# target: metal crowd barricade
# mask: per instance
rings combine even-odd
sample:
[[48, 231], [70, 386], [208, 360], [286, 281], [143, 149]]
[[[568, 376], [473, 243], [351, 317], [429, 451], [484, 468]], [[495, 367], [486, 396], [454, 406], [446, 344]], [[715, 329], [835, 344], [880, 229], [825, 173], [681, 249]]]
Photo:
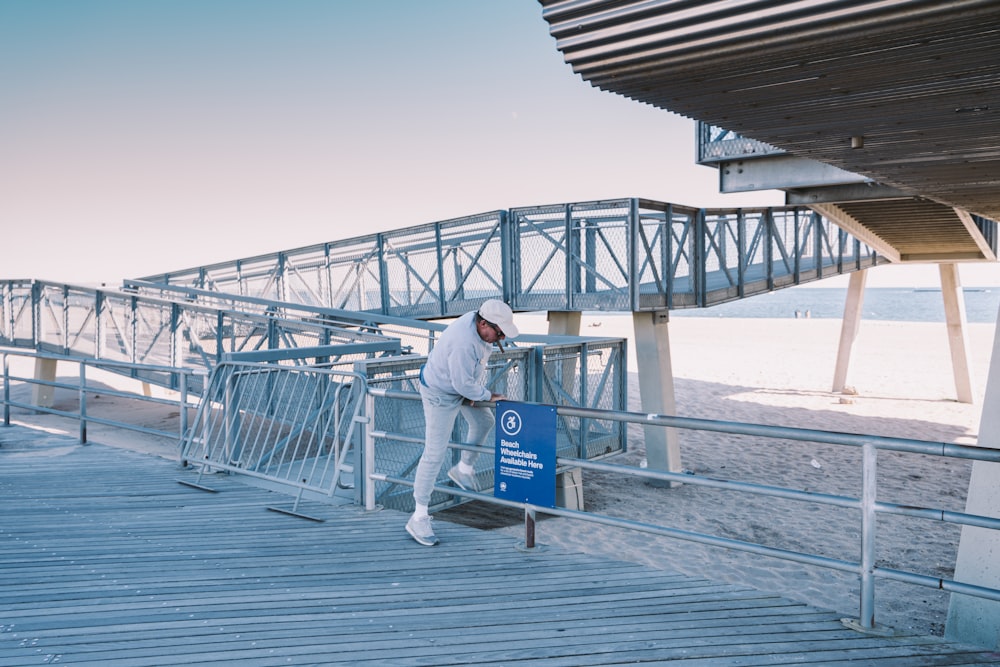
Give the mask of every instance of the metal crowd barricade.
[[223, 362], [213, 370], [206, 393], [181, 452], [182, 463], [201, 467], [196, 486], [201, 486], [205, 473], [224, 471], [272, 485], [296, 496], [293, 514], [302, 498], [356, 503], [353, 454], [360, 437], [359, 425], [364, 421], [365, 379], [356, 373], [311, 367], [229, 362]]

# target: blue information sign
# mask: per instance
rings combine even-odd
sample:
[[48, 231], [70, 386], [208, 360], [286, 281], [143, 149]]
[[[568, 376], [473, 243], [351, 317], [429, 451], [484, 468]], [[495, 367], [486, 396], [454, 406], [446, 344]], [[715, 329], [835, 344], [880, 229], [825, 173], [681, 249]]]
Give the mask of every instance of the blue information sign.
[[556, 409], [551, 406], [500, 401], [496, 406], [495, 481], [494, 495], [499, 498], [546, 507], [555, 507], [556, 457]]

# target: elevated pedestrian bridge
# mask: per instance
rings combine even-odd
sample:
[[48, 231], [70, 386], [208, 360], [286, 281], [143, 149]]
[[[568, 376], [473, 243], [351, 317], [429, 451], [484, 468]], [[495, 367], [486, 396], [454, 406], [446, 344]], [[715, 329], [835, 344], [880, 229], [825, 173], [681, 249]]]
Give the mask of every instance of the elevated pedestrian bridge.
[[696, 208], [638, 198], [515, 208], [335, 241], [144, 277], [137, 282], [181, 286], [294, 303], [412, 318], [429, 319], [459, 316], [489, 298], [502, 298], [518, 311], [611, 311], [636, 312], [703, 307], [864, 269], [883, 261], [874, 250], [829, 220], [806, 206], [712, 209]]
[[[900, 251], [902, 240], [888, 246], [871, 225], [862, 226], [842, 208], [824, 204], [758, 208], [695, 208], [634, 197], [502, 210], [155, 275], [126, 283], [129, 288], [148, 290], [167, 285], [399, 317], [429, 319], [455, 317], [475, 308], [487, 298], [501, 298], [517, 311], [549, 311], [550, 333], [578, 335], [581, 311], [633, 312], [636, 343], [657, 368], [640, 369], [645, 411], [672, 413], [673, 395], [656, 387], [671, 383], [665, 332], [654, 327], [667, 323], [669, 310], [710, 306], [845, 274], [853, 274], [845, 311], [845, 322], [832, 385], [837, 392], [846, 386], [851, 344], [860, 318], [865, 269], [889, 262], [881, 250], [896, 258], [931, 255]], [[955, 257], [963, 253], [939, 254], [948, 330], [961, 332], [965, 324]], [[997, 222], [948, 210], [963, 220], [963, 233], [989, 257], [996, 257]], [[957, 397], [961, 402], [972, 402], [971, 378], [961, 336], [950, 336]], [[915, 226], [928, 203], [909, 209], [910, 222], [903, 224], [898, 214], [879, 214], [896, 226]], [[701, 142], [706, 148], [726, 141], [705, 133]]]
[[[702, 209], [640, 198], [618, 199], [514, 208], [154, 275], [126, 283], [127, 288], [145, 290], [176, 286], [355, 311], [428, 320], [460, 316], [490, 298], [501, 298], [516, 311], [549, 311], [549, 334], [579, 335], [582, 311], [632, 312], [637, 351], [647, 363], [638, 371], [644, 412], [672, 414], [676, 413], [667, 326], [668, 310], [709, 306], [867, 269], [884, 261], [871, 247], [808, 206]], [[647, 455], [652, 468], [677, 471], [682, 468], [676, 434], [646, 429]]]

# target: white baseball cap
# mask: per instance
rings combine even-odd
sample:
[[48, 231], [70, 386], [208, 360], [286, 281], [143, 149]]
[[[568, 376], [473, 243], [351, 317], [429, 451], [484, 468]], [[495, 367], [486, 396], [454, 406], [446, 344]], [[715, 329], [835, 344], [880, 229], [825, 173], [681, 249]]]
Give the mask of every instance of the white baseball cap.
[[495, 299], [491, 299], [484, 302], [479, 308], [478, 313], [482, 318], [495, 325], [501, 330], [506, 338], [514, 338], [519, 335], [519, 331], [513, 320], [513, 313], [510, 307], [502, 301]]

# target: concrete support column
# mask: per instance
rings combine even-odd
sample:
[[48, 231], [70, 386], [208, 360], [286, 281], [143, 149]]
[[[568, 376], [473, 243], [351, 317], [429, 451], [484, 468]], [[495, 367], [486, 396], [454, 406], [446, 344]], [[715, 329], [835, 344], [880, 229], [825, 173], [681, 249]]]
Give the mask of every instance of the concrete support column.
[[[34, 379], [49, 382], [55, 382], [57, 377], [57, 360], [44, 358], [36, 358], [34, 366]], [[32, 384], [32, 404], [39, 407], [50, 408], [54, 406], [54, 387], [45, 385]]]
[[[549, 327], [548, 334], [555, 336], [580, 336], [582, 312], [549, 311], [547, 315]], [[562, 378], [575, 378], [577, 371], [577, 362], [575, 358], [570, 358], [562, 362]], [[566, 387], [568, 392], [572, 393], [573, 386]]]
[[[669, 340], [669, 310], [654, 312], [633, 312], [633, 324], [637, 359], [641, 360], [638, 370], [641, 403], [643, 412], [676, 416], [676, 406]], [[647, 462], [649, 469], [673, 472], [682, 472], [679, 439], [676, 429], [644, 426]]]
[[548, 311], [547, 318], [549, 327], [548, 332], [549, 335], [558, 335], [579, 336], [581, 328], [582, 312]]
[[864, 291], [867, 275], [867, 269], [850, 274], [848, 290], [846, 298], [832, 392], [843, 392], [846, 387], [847, 375], [853, 346], [859, 330], [862, 315], [864, 296]]
[[[948, 639], [970, 643], [1000, 651], [1000, 602], [952, 593], [945, 633]], [[955, 579], [963, 583], [1000, 588], [1000, 531], [963, 525], [955, 571]], [[998, 318], [984, 400], [977, 444], [981, 447], [1000, 449], [1000, 312]], [[972, 469], [965, 512], [1000, 518], [1000, 464], [980, 461], [974, 461]]]
[[962, 289], [957, 264], [939, 264], [941, 284], [954, 379], [956, 388], [957, 400], [963, 403], [974, 403], [974, 398], [972, 384], [969, 343], [966, 324], [966, 314]]
[[[558, 473], [556, 483], [556, 500], [557, 506], [580, 511], [584, 511], [584, 502], [582, 470], [578, 468], [573, 468]], [[548, 335], [580, 336], [582, 313], [578, 311], [573, 312], [561, 311], [548, 311]], [[562, 362], [562, 374], [563, 380], [575, 378], [577, 371], [577, 359], [568, 359]], [[565, 388], [572, 394], [573, 386]]]

